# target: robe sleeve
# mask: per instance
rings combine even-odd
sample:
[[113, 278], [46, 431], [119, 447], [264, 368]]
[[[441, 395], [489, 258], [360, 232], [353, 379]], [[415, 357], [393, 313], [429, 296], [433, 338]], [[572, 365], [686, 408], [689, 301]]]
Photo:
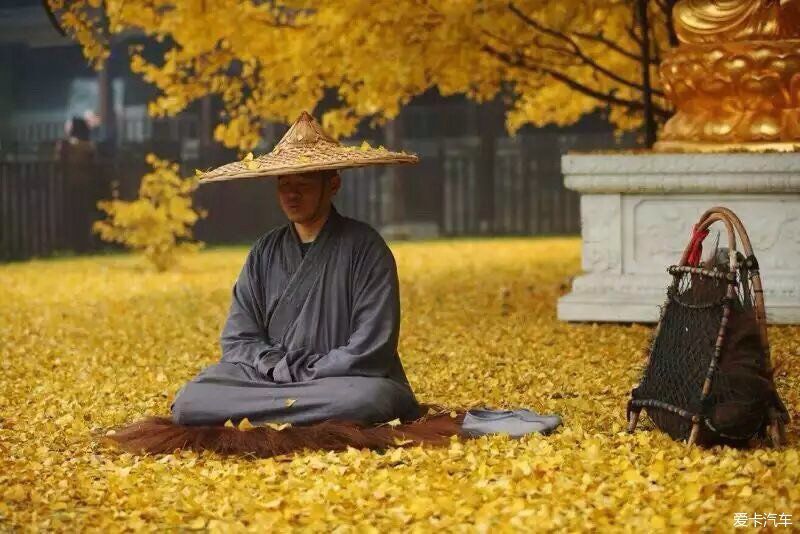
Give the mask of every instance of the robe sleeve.
[[296, 355], [291, 353], [277, 364], [274, 373], [276, 382], [300, 382], [328, 377], [357, 376], [380, 377], [388, 376], [396, 364], [400, 322], [399, 285], [395, 260], [383, 240], [379, 238], [367, 246], [363, 260], [356, 268], [353, 283], [353, 306], [351, 314], [351, 332], [347, 344], [324, 353]]
[[286, 354], [282, 346], [270, 344], [262, 319], [264, 314], [263, 307], [259, 305], [259, 292], [258, 276], [260, 248], [256, 245], [250, 253], [233, 288], [230, 310], [221, 334], [220, 341], [222, 352], [221, 361], [244, 364], [256, 369], [263, 378], [270, 378], [271, 372], [275, 365]]

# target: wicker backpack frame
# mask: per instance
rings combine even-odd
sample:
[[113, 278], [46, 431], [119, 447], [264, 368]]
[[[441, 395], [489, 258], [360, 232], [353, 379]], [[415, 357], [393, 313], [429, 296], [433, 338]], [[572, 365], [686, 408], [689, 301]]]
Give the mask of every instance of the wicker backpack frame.
[[[739, 218], [729, 208], [713, 207], [703, 214], [695, 227], [696, 236], [718, 222], [724, 226], [728, 239], [728, 269], [696, 267], [688, 263], [694, 243], [692, 239], [684, 251], [679, 263], [668, 268], [672, 278], [658, 324], [655, 330], [640, 387], [633, 389], [627, 408], [628, 431], [634, 433], [643, 407], [659, 428], [666, 431], [675, 439], [687, 439], [688, 445], [701, 444], [725, 443], [728, 437], [713, 426], [711, 416], [715, 394], [714, 381], [718, 377], [721, 360], [725, 358], [726, 336], [733, 336], [728, 327], [733, 314], [742, 313], [741, 299], [743, 291], [747, 292], [750, 317], [754, 314], [757, 325], [759, 364], [774, 387], [762, 284], [757, 260], [754, 255], [749, 237]], [[710, 331], [718, 321], [718, 326], [709, 339], [708, 333], [702, 345], [703, 361], [691, 360], [703, 371], [705, 359], [709, 361], [704, 376], [695, 374], [694, 380], [687, 378], [683, 385], [691, 390], [702, 383], [701, 392], [689, 391], [692, 401], [681, 402], [678, 396], [670, 393], [668, 385], [651, 387], [640, 388], [659, 365], [662, 370], [666, 365], [663, 360], [673, 360], [681, 365], [680, 358], [694, 355], [678, 354], [686, 348], [687, 339], [672, 341], [664, 330], [674, 328], [676, 309], [682, 306], [693, 308], [710, 308], [706, 306], [682, 303], [677, 297], [680, 293], [679, 284], [688, 280], [696, 285], [716, 284], [725, 297], [717, 301], [716, 315], [711, 312], [705, 328]], [[774, 447], [785, 443], [785, 424], [788, 420], [788, 414], [775, 390], [774, 399], [764, 410], [762, 422], [751, 436], [768, 434]], [[685, 372], [688, 378], [689, 371], [677, 370], [673, 373], [673, 383]], [[737, 252], [737, 234], [744, 253]], [[650, 383], [658, 382], [657, 378], [650, 377]], [[740, 435], [733, 440], [746, 441]], [[661, 359], [661, 363], [654, 362], [654, 356]], [[674, 313], [671, 319], [665, 317], [670, 313]]]

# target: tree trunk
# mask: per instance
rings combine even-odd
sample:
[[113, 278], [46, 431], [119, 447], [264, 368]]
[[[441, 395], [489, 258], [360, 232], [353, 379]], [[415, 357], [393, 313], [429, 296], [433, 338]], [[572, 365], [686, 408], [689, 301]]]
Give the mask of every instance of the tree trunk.
[[653, 110], [652, 93], [652, 88], [650, 74], [650, 32], [648, 16], [648, 0], [637, 0], [638, 19], [641, 32], [641, 61], [643, 96], [643, 104], [645, 136], [645, 143], [648, 148], [652, 147], [656, 140], [656, 134], [657, 126]]
[[[392, 165], [385, 168], [385, 175], [388, 188], [390, 192], [389, 207], [386, 223], [394, 225], [402, 224], [406, 220], [405, 199], [405, 190], [398, 166]], [[384, 134], [385, 146], [391, 150], [401, 150], [403, 138], [402, 131], [402, 123], [400, 114], [384, 126]]]
[[102, 142], [109, 145], [108, 148], [112, 148], [116, 143], [116, 121], [114, 103], [113, 78], [112, 80], [110, 60], [106, 60], [97, 75], [98, 93], [98, 100], [99, 116], [102, 135]]
[[495, 159], [497, 133], [496, 122], [498, 116], [503, 116], [502, 102], [498, 99], [473, 105], [477, 113], [477, 134], [480, 139], [480, 150], [478, 165], [479, 212], [478, 231], [482, 234], [488, 234], [493, 232], [495, 219], [494, 206]]
[[666, 12], [667, 26], [668, 33], [670, 46], [674, 47], [678, 46], [679, 42], [674, 28], [673, 9], [678, 0], [666, 0], [665, 4], [666, 8]]

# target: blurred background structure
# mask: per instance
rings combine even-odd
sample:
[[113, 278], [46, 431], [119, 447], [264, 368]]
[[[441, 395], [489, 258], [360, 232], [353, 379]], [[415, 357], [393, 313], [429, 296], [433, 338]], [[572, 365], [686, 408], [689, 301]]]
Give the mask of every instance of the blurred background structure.
[[[99, 247], [99, 240], [72, 231], [73, 221], [100, 217], [91, 204], [70, 202], [69, 190], [82, 186], [93, 199], [109, 198], [115, 184], [122, 199], [135, 197], [141, 176], [150, 169], [143, 159], [148, 152], [180, 163], [184, 175], [238, 158], [237, 150], [225, 148], [212, 137], [222, 106], [210, 97], [204, 97], [173, 117], [151, 118], [146, 107], [157, 91], [130, 70], [127, 48], [130, 41], [141, 41], [142, 35], [114, 40], [108, 60], [99, 72], [88, 66], [78, 43], [58, 33], [39, 0], [6, 0], [0, 8], [0, 260], [12, 260], [72, 251], [85, 252]], [[420, 165], [393, 170], [399, 177], [379, 168], [348, 170], [336, 205], [344, 214], [366, 221], [393, 238], [424, 238], [442, 236], [576, 234], [580, 231], [578, 194], [564, 188], [560, 166], [561, 155], [572, 149], [587, 150], [637, 146], [634, 134], [619, 135], [600, 113], [589, 114], [570, 127], [523, 127], [511, 138], [503, 125], [506, 106], [500, 97], [480, 104], [461, 96], [443, 97], [434, 89], [412, 99], [392, 122], [376, 128], [362, 127], [347, 142], [367, 141], [420, 154]], [[195, 194], [195, 203], [208, 211], [208, 217], [196, 224], [195, 237], [211, 244], [248, 242], [285, 220], [275, 201], [270, 179], [202, 186]], [[256, 152], [269, 150], [287, 128], [282, 124], [266, 124]], [[69, 134], [69, 120], [79, 133], [88, 126], [88, 141]]]

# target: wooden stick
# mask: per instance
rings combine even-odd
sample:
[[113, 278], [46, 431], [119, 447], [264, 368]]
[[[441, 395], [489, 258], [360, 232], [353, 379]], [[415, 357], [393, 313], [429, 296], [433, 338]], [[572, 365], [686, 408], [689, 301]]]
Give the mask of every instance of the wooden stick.
[[637, 426], [640, 415], [640, 410], [635, 410], [637, 411], [632, 412], [629, 421], [628, 429], [628, 433], [633, 433], [635, 430], [636, 426]]
[[689, 439], [687, 443], [687, 448], [691, 448], [696, 442], [699, 434], [700, 422], [698, 418], [694, 418], [697, 419], [693, 423], [692, 430]]

